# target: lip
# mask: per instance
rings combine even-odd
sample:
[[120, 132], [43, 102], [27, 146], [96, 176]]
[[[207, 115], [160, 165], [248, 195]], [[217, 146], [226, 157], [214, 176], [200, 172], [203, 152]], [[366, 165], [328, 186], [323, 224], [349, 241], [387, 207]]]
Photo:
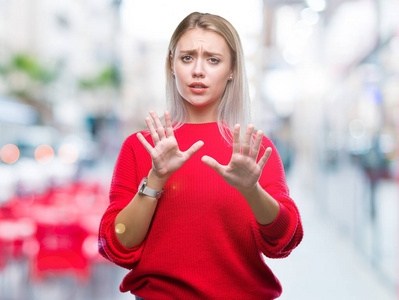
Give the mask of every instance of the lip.
[[190, 84], [189, 87], [193, 88], [198, 87], [207, 88], [208, 86], [201, 82], [194, 82]]
[[208, 86], [201, 82], [194, 82], [190, 84], [189, 87], [192, 92], [196, 94], [201, 94], [205, 93], [208, 87]]

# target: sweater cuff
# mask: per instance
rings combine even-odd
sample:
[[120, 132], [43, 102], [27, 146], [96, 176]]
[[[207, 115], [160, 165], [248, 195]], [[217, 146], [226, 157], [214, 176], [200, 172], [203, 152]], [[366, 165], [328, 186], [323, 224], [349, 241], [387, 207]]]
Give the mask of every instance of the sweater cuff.
[[111, 230], [111, 237], [112, 243], [115, 247], [115, 248], [121, 255], [126, 254], [128, 255], [132, 253], [132, 251], [134, 251], [138, 249], [142, 246], [143, 242], [139, 245], [133, 248], [127, 248], [120, 243], [119, 239], [118, 239], [114, 230]]
[[123, 246], [119, 241], [114, 230], [106, 226], [108, 231], [104, 234], [101, 234], [100, 241], [100, 247], [99, 251], [107, 258], [111, 261], [119, 265], [128, 269], [132, 269], [134, 263], [140, 260], [144, 246], [144, 241], [139, 245], [135, 247], [130, 249]]
[[258, 227], [262, 233], [263, 236], [274, 237], [276, 237], [283, 236], [286, 231], [294, 225], [290, 223], [296, 223], [296, 221], [292, 220], [292, 215], [287, 207], [283, 205], [279, 202], [280, 209], [278, 214], [275, 220], [271, 223], [266, 225], [262, 225], [258, 223]]

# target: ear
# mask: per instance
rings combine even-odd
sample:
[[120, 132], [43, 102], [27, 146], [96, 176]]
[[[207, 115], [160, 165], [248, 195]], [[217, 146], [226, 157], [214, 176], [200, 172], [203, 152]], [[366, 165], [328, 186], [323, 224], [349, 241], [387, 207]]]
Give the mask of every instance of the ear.
[[171, 69], [171, 70], [174, 74], [174, 66], [173, 57], [171, 53], [169, 56], [169, 57]]
[[231, 81], [232, 81], [232, 80], [234, 76], [234, 67], [232, 66], [229, 73], [229, 77], [228, 80]]

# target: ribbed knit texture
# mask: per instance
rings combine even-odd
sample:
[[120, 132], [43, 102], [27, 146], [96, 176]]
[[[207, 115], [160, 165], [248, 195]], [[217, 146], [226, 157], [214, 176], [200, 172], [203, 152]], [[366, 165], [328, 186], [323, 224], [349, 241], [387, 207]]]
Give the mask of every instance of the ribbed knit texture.
[[[99, 250], [102, 255], [114, 263], [131, 270], [121, 283], [120, 290], [124, 292], [129, 291], [147, 300], [158, 299], [276, 299], [281, 293], [282, 289], [278, 280], [264, 262], [261, 253], [272, 258], [286, 257], [301, 241], [303, 234], [299, 213], [296, 206], [289, 196], [282, 164], [276, 149], [269, 139], [263, 138], [263, 151], [270, 146], [273, 150], [259, 181], [261, 186], [275, 199], [280, 203], [280, 213], [272, 224], [263, 226], [258, 223], [244, 198], [233, 188], [227, 184], [219, 174], [201, 161], [201, 156], [208, 155], [225, 165], [229, 163], [232, 153], [232, 149], [221, 136], [216, 122], [203, 124], [186, 124], [175, 131], [175, 136], [182, 151], [186, 150], [198, 140], [204, 141], [204, 145], [181, 169], [174, 173], [165, 186], [165, 191], [158, 204], [148, 235], [141, 245], [133, 249], [127, 249], [118, 242], [114, 230], [115, 217], [134, 197], [141, 179], [147, 175], [151, 167], [151, 158], [135, 134], [127, 138], [122, 147], [115, 167], [110, 192], [110, 204], [101, 221], [99, 237]], [[143, 135], [153, 144], [149, 135]]]

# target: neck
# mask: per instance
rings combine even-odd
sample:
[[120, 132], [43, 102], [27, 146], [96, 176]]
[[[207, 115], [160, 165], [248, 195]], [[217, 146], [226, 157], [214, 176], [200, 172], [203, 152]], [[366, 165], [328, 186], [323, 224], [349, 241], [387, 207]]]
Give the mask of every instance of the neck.
[[186, 102], [185, 104], [188, 114], [187, 123], [206, 123], [217, 122], [217, 109], [219, 105], [213, 105], [213, 107], [205, 106], [201, 107], [191, 105], [191, 104]]

